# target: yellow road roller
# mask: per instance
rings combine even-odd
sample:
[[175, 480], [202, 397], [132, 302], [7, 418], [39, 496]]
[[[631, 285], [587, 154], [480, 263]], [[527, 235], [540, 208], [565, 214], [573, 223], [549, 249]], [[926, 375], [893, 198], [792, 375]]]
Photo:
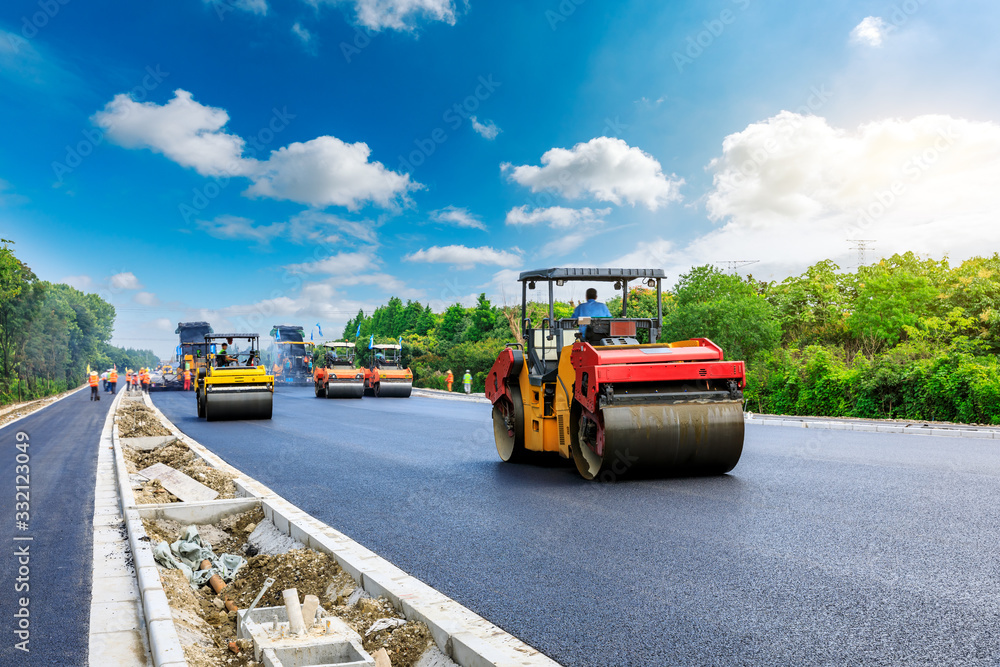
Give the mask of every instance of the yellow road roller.
[[209, 358], [208, 365], [199, 369], [196, 390], [198, 416], [209, 421], [253, 419], [271, 419], [273, 402], [274, 378], [261, 363], [259, 348], [259, 335], [252, 333], [205, 334], [205, 345]]
[[[744, 438], [743, 397], [745, 362], [726, 360], [720, 347], [705, 338], [657, 344], [662, 322], [661, 289], [662, 269], [556, 268], [521, 272], [523, 344], [510, 344], [499, 354], [486, 379], [486, 395], [492, 403], [495, 440], [499, 456], [504, 462], [527, 462], [542, 452], [553, 452], [573, 461], [580, 474], [587, 480], [612, 480], [635, 477], [725, 474], [734, 468], [740, 459]], [[611, 316], [605, 308], [580, 306], [584, 311], [605, 312], [605, 316], [555, 318], [555, 288], [580, 282], [612, 285], [622, 299], [620, 316]], [[657, 318], [626, 318], [630, 283], [657, 290]], [[548, 287], [548, 315], [536, 324], [527, 317], [528, 292], [540, 284]], [[651, 342], [639, 344], [640, 337]]]

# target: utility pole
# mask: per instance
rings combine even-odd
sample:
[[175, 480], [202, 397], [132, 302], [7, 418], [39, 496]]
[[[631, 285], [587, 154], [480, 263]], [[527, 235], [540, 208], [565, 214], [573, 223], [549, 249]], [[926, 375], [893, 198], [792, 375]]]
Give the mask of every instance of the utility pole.
[[874, 250], [873, 245], [877, 241], [870, 239], [849, 239], [848, 242], [856, 244], [851, 249], [857, 252], [858, 263], [856, 269], [867, 265], [867, 254], [869, 250]]
[[716, 264], [723, 267], [726, 272], [735, 275], [737, 270], [742, 267], [758, 263], [761, 260], [728, 260], [724, 261], [717, 261]]

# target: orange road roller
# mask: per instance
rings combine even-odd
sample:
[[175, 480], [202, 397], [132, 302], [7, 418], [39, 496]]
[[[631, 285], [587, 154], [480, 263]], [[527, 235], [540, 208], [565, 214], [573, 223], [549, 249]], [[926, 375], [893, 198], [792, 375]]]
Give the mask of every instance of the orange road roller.
[[[656, 343], [662, 326], [661, 283], [665, 274], [659, 269], [556, 268], [521, 272], [523, 344], [510, 344], [499, 354], [486, 379], [486, 397], [492, 402], [495, 440], [500, 459], [509, 462], [530, 461], [539, 452], [554, 452], [573, 461], [584, 479], [608, 481], [630, 477], [714, 475], [730, 472], [740, 460], [744, 440], [743, 391], [745, 384], [745, 362], [726, 360], [720, 347], [703, 338], [667, 343]], [[622, 297], [620, 316], [555, 318], [554, 291], [570, 282], [613, 284]], [[629, 286], [633, 282], [642, 287], [656, 288], [657, 318], [626, 318]], [[548, 316], [535, 325], [527, 316], [528, 291], [540, 284], [548, 284]], [[639, 344], [640, 331], [646, 331], [649, 343]]]

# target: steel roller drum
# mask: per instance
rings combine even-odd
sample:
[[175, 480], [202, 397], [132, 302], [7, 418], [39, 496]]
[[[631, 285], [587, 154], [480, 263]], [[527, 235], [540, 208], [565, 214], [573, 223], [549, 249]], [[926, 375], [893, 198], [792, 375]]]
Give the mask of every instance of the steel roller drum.
[[412, 390], [412, 382], [380, 382], [377, 386], [377, 397], [396, 397], [401, 398], [410, 397]]
[[585, 444], [574, 442], [573, 457], [581, 474], [588, 479], [610, 480], [631, 477], [704, 475], [725, 474], [736, 466], [741, 456], [744, 438], [744, 418], [741, 400], [715, 402], [686, 402], [607, 407], [602, 410], [605, 443], [603, 456], [599, 456]]
[[326, 393], [326, 398], [361, 398], [364, 393], [364, 384], [362, 380], [358, 382], [352, 383], [329, 382], [327, 386]]
[[268, 419], [272, 418], [273, 396], [271, 391], [265, 389], [237, 390], [216, 390], [207, 392], [205, 400], [205, 416], [208, 421], [235, 420]]

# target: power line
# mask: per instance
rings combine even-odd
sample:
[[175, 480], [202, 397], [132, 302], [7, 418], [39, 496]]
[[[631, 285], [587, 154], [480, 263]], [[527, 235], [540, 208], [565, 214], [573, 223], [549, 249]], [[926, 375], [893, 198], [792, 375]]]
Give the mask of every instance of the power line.
[[722, 261], [717, 261], [716, 264], [725, 267], [725, 272], [735, 275], [738, 268], [740, 268], [758, 263], [761, 260], [726, 260]]
[[850, 248], [856, 251], [858, 263], [856, 269], [867, 265], [867, 254], [869, 250], [874, 250], [873, 245], [877, 241], [870, 239], [848, 239], [848, 242], [856, 244]]

